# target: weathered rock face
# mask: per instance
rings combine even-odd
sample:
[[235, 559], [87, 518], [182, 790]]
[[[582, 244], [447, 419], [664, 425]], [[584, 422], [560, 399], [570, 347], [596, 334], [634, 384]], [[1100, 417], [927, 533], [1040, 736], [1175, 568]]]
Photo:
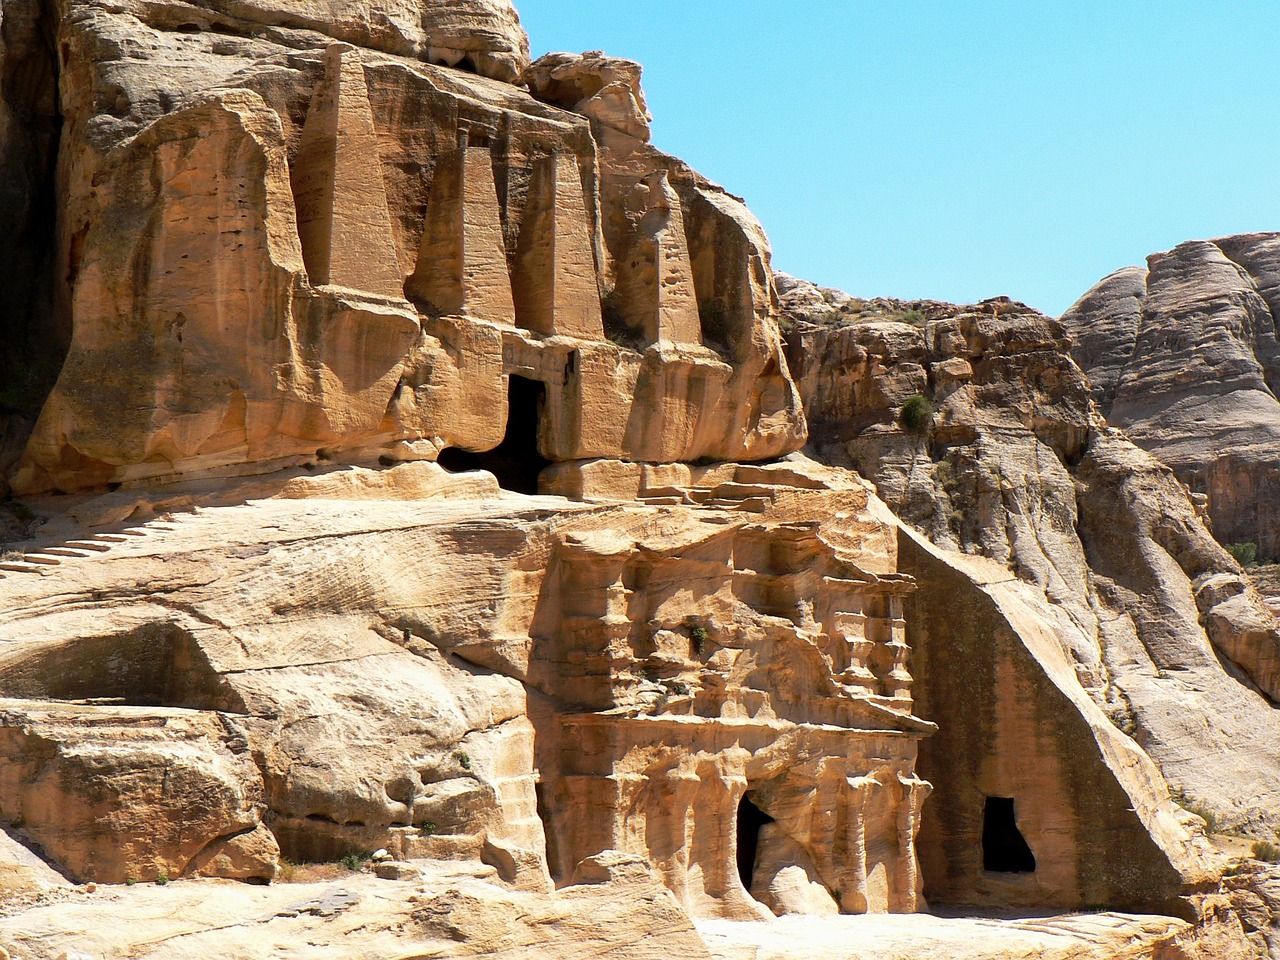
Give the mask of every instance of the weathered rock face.
[[1280, 519], [1275, 506], [1280, 490], [1280, 462], [1275, 455], [1280, 434], [1280, 405], [1274, 395], [1280, 384], [1280, 354], [1274, 312], [1280, 304], [1280, 235], [1252, 234], [1184, 244], [1148, 259], [1148, 269], [1129, 268], [1102, 280], [1061, 318], [1075, 341], [1074, 355], [1090, 378], [1101, 412], [1140, 446], [1165, 461], [1192, 490], [1206, 495], [1215, 534], [1223, 543], [1252, 542], [1266, 559], [1280, 555]]
[[[1087, 735], [1067, 733], [1056, 719], [1035, 714], [1062, 692], [1027, 699], [1033, 660], [1055, 646], [1076, 674], [1077, 689], [1150, 754], [1174, 788], [1228, 824], [1269, 836], [1280, 772], [1274, 757], [1277, 624], [1231, 558], [1214, 541], [1187, 492], [1166, 467], [1106, 427], [1090, 403], [1089, 388], [1055, 321], [1003, 300], [965, 308], [927, 302], [868, 305], [786, 279], [782, 301], [797, 324], [788, 337], [788, 358], [805, 400], [812, 433], [809, 451], [828, 462], [850, 465], [874, 480], [888, 505], [935, 544], [992, 559], [1039, 599], [1034, 613], [1014, 616], [965, 589], [968, 600], [943, 601], [965, 575], [982, 585], [985, 577], [947, 569], [945, 558], [904, 547], [904, 565], [922, 585], [908, 605], [908, 637], [921, 661], [918, 696], [936, 718], [952, 717], [921, 751], [921, 770], [938, 787], [924, 817], [926, 895], [988, 904], [1025, 897], [1028, 905], [1045, 895], [1044, 874], [988, 878], [974, 858], [987, 796], [1014, 800], [1017, 824], [1034, 855], [1058, 859], [1066, 888], [1079, 881], [1104, 882], [1096, 851], [1072, 823], [1105, 823], [1086, 808], [1099, 790], [1079, 791], [1079, 744], [1098, 738], [1096, 716]], [[914, 430], [904, 425], [903, 407], [916, 396], [927, 402]], [[860, 312], [906, 316], [914, 322], [856, 319]], [[1135, 887], [1156, 890], [1163, 883], [1151, 875]], [[1027, 750], [1050, 752], [1030, 763]]]
[[[113, 934], [88, 900], [0, 928], [4, 949], [140, 955], [315, 956], [341, 934], [352, 955], [709, 955], [692, 924], [919, 911], [926, 881], [948, 900], [1007, 908], [1117, 905], [1179, 913], [1197, 922], [1118, 920], [1130, 956], [1176, 951], [1216, 923], [1237, 947], [1242, 929], [1196, 818], [1177, 809], [1155, 764], [1106, 718], [1129, 722], [1180, 784], [1203, 785], [1209, 753], [1178, 757], [1160, 738], [1189, 735], [1165, 704], [1175, 661], [1203, 685], [1183, 697], [1230, 737], [1257, 721], [1241, 764], [1274, 726], [1210, 654], [1210, 644], [1264, 691], [1280, 685], [1273, 626], [1167, 471], [1102, 430], [1054, 323], [1002, 300], [962, 311], [937, 303], [861, 305], [788, 282], [786, 303], [882, 318], [852, 334], [801, 328], [789, 345], [820, 427], [813, 446], [839, 468], [797, 456], [808, 430], [778, 328], [779, 299], [765, 234], [742, 202], [652, 146], [639, 65], [594, 53], [529, 59], [517, 15], [503, 0], [165, 5], [62, 0], [17, 16], [0, 0], [0, 163], [18, 186], [0, 199], [31, 283], [4, 291], [61, 371], [4, 425], [9, 484], [41, 512], [0, 511], [25, 549], [0, 555], [0, 820], [12, 889], [57, 900], [71, 894], [12, 845], [28, 844], [77, 881], [272, 880], [280, 865], [378, 851], [377, 880], [421, 883], [418, 899], [379, 895], [365, 876], [297, 903], [280, 892], [127, 903], [151, 923]], [[905, 528], [849, 465], [866, 471], [900, 512], [945, 543], [1016, 562], [1032, 584], [937, 548]], [[1123, 544], [1073, 537], [1113, 511], [1143, 562], [1124, 564]], [[946, 408], [929, 441], [893, 423], [909, 398], [918, 429], [931, 418], [917, 393]], [[1211, 800], [1272, 789], [1272, 759]], [[740, 935], [719, 927], [723, 955], [738, 955]]]
[[[504, 496], [486, 475], [451, 476], [432, 463], [227, 486], [223, 500], [277, 493], [252, 505], [222, 506], [205, 490], [201, 512], [149, 524], [111, 525], [112, 518], [139, 508], [139, 494], [123, 491], [89, 501], [45, 531], [63, 544], [7, 562], [0, 683], [9, 731], [0, 754], [0, 814], [75, 877], [114, 881], [200, 875], [270, 878], [278, 851], [297, 862], [386, 848], [395, 856], [491, 863], [508, 883], [535, 890], [570, 881], [598, 856], [640, 856], [691, 915], [747, 918], [771, 915], [749, 891], [780, 912], [910, 912], [920, 905], [914, 841], [928, 785], [913, 774], [918, 742], [935, 728], [914, 716], [902, 610], [912, 583], [896, 574], [894, 531], [857, 477], [808, 465], [724, 467], [708, 505], [584, 504]], [[73, 584], [83, 599], [53, 613], [40, 598]], [[777, 879], [798, 862], [809, 876], [801, 891]], [[82, 523], [107, 524], [87, 540], [66, 537]], [[156, 508], [177, 507], [190, 494], [177, 487]]]
[[[509, 441], [552, 463], [606, 457], [655, 462], [769, 458], [803, 443], [804, 419], [780, 355], [766, 240], [745, 207], [648, 142], [638, 67], [596, 56], [557, 59], [530, 69], [534, 91], [582, 113], [544, 104], [507, 82], [526, 66], [526, 41], [508, 4], [472, 1], [342, 12], [243, 5], [184, 13], [153, 7], [111, 12], [70, 1], [42, 24], [56, 41], [62, 133], [57, 159], [57, 321], [69, 332], [70, 352], [10, 483], [20, 493], [223, 472], [259, 472], [317, 459], [434, 459], [443, 448], [483, 455]], [[536, 488], [536, 468], [529, 477], [499, 479], [522, 488]], [[435, 61], [473, 67], [483, 76], [435, 66]], [[25, 152], [31, 166], [45, 155], [34, 142]], [[43, 256], [35, 236], [23, 248]]]

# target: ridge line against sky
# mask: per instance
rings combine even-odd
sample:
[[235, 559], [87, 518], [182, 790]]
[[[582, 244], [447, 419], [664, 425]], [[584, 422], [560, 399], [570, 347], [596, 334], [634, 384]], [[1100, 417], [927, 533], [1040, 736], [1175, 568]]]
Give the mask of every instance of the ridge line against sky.
[[1280, 228], [1280, 90], [1263, 72], [1280, 44], [1280, 8], [1273, 1], [1165, 2], [925, 2], [890, 4], [857, 0], [779, 3], [653, 0], [623, 8], [576, 0], [515, 0], [534, 52], [599, 50], [642, 62], [655, 143], [746, 200], [773, 242], [775, 268], [856, 294], [969, 302], [1005, 294], [1057, 315], [1105, 275], [1186, 240]]

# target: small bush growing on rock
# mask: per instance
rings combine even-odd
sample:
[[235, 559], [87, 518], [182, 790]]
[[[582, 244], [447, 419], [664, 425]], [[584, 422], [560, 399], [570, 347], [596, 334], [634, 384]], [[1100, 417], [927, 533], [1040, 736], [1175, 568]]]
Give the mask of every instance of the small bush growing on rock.
[[1217, 813], [1203, 804], [1188, 797], [1180, 791], [1174, 789], [1171, 793], [1171, 798], [1184, 809], [1205, 821], [1206, 827], [1206, 833], [1215, 833], [1217, 826]]
[[707, 627], [690, 618], [685, 624], [691, 643], [692, 650], [695, 655], [703, 654], [710, 639], [710, 635]]
[[915, 326], [920, 327], [925, 325], [927, 321], [925, 314], [920, 309], [912, 309], [903, 314], [899, 319], [900, 322], [906, 323]]
[[916, 394], [907, 400], [902, 407], [901, 416], [901, 421], [904, 427], [913, 432], [919, 432], [928, 428], [932, 423], [934, 411], [931, 402], [923, 394]]
[[470, 770], [472, 762], [470, 756], [465, 752], [459, 751], [454, 754], [455, 758], [464, 770]]
[[1227, 544], [1225, 548], [1242, 567], [1251, 567], [1257, 564], [1257, 544], [1250, 542]]
[[352, 872], [358, 872], [363, 870], [365, 863], [369, 858], [368, 854], [358, 853], [352, 853], [344, 856], [339, 859], [341, 866]]
[[167, 885], [170, 881], [166, 873], [160, 873], [155, 880], [155, 884], [162, 886]]
[[1280, 845], [1267, 841], [1255, 841], [1252, 846], [1252, 853], [1254, 858], [1261, 861], [1271, 863], [1280, 863]]

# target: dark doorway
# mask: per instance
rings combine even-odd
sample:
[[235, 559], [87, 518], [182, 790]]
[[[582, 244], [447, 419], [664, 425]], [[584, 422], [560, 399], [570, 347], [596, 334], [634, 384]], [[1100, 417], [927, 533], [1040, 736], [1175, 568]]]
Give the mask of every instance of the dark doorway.
[[758, 808], [748, 796], [744, 796], [738, 808], [737, 821], [737, 844], [736, 855], [738, 871], [743, 887], [750, 890], [758, 851], [760, 830], [766, 824], [774, 822], [772, 818]]
[[1014, 798], [986, 797], [982, 841], [984, 870], [992, 872], [1019, 873], [1030, 873], [1035, 871], [1036, 863], [1033, 853], [1017, 826], [1015, 817]]
[[452, 448], [441, 451], [437, 462], [448, 471], [487, 470], [495, 475], [501, 487], [517, 493], [534, 494], [538, 493], [538, 475], [550, 462], [541, 455], [538, 448], [539, 425], [545, 404], [546, 387], [542, 382], [512, 375], [509, 379], [508, 395], [509, 407], [506, 431], [502, 442], [492, 450], [478, 453]]

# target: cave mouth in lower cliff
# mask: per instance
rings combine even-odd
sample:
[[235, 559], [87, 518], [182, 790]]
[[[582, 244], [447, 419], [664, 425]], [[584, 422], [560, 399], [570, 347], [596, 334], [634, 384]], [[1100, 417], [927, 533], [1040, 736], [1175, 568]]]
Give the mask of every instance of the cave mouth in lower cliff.
[[1034, 873], [1036, 869], [1036, 859], [1016, 823], [1014, 798], [987, 797], [985, 801], [982, 840], [984, 870], [989, 872], [1012, 873]]
[[758, 852], [761, 829], [767, 824], [774, 822], [773, 818], [764, 812], [750, 799], [750, 795], [744, 795], [739, 805], [737, 815], [737, 835], [736, 858], [738, 871], [743, 887], [750, 891]]
[[489, 451], [475, 452], [452, 448], [441, 451], [437, 463], [451, 473], [482, 469], [493, 473], [502, 488], [513, 492], [532, 495], [538, 493], [538, 476], [551, 462], [541, 455], [538, 444], [539, 429], [546, 402], [546, 386], [542, 382], [514, 375], [508, 377], [508, 416], [504, 438], [498, 446]]

